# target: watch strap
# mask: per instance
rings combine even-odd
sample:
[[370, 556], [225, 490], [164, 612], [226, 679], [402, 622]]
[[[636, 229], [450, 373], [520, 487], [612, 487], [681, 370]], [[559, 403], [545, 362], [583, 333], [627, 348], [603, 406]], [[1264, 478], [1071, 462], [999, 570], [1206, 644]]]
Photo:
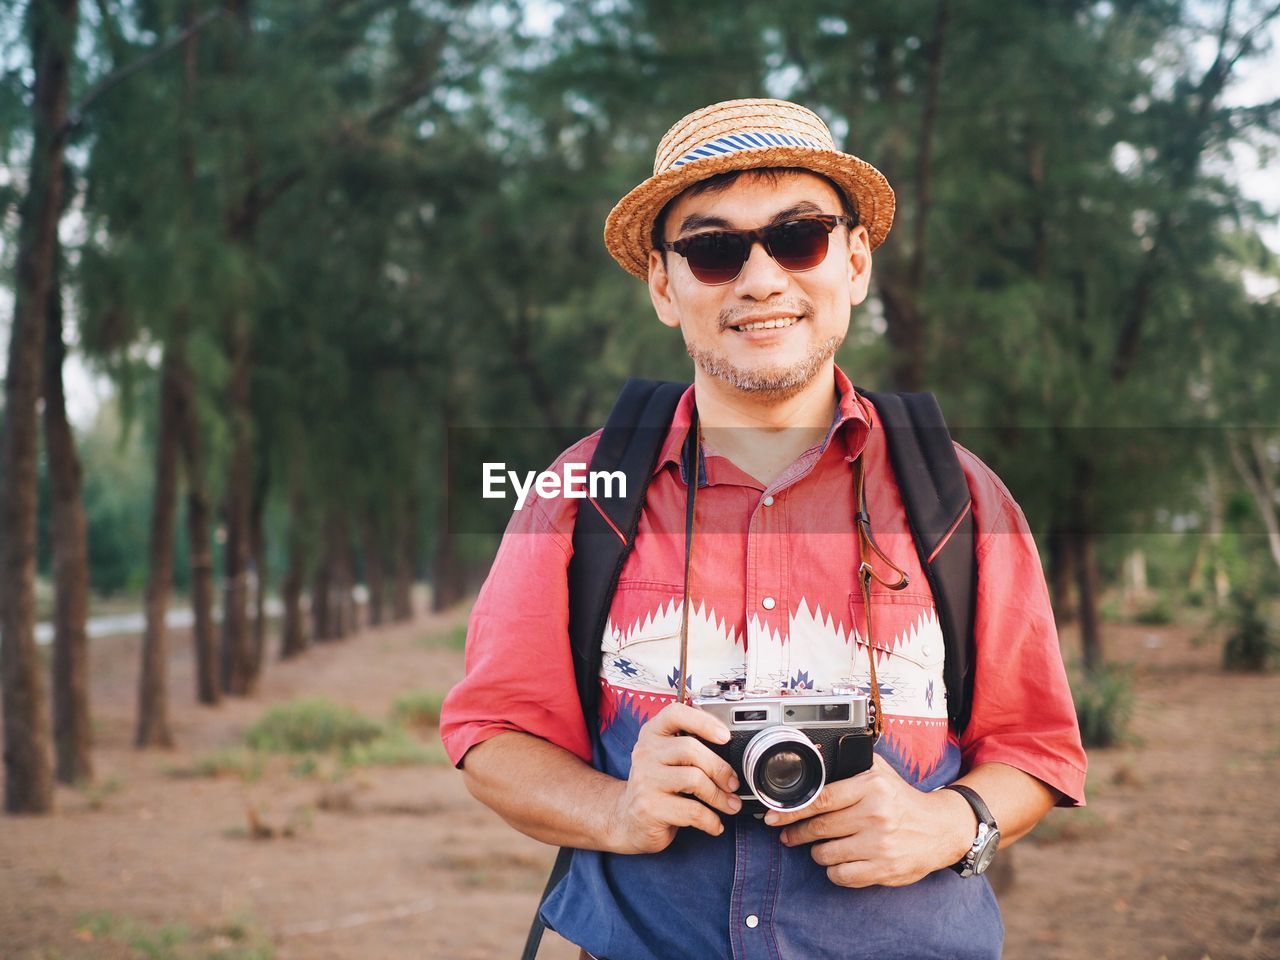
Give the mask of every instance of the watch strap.
[[985, 823], [990, 829], [996, 829], [997, 825], [989, 809], [978, 793], [971, 788], [963, 784], [953, 783], [944, 786], [944, 789], [952, 790], [960, 794], [969, 803], [980, 823]]

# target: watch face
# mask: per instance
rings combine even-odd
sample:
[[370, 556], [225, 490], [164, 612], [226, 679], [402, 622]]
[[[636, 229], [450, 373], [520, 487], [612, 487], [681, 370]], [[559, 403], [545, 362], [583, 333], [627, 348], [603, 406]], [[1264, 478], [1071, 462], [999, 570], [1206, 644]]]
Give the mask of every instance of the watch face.
[[994, 859], [999, 843], [999, 830], [993, 830], [984, 837], [981, 845], [974, 858], [973, 873], [977, 875], [983, 874]]

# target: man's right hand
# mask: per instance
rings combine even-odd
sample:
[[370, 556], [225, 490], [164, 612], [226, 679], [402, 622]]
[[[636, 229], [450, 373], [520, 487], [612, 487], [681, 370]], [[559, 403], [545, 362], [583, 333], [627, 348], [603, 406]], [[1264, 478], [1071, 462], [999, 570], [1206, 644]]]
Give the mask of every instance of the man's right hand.
[[721, 721], [694, 707], [672, 702], [644, 724], [632, 751], [630, 775], [617, 803], [612, 819], [614, 836], [608, 848], [625, 853], [657, 853], [671, 844], [679, 827], [691, 826], [717, 837], [725, 830], [717, 811], [735, 815], [743, 805], [735, 793], [739, 783], [730, 766], [696, 738], [722, 744], [729, 741], [729, 731]]

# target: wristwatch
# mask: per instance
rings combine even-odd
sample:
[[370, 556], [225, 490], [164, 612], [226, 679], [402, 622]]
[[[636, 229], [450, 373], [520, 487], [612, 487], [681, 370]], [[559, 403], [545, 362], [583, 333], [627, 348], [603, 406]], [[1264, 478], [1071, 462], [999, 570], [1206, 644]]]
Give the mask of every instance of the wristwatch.
[[962, 784], [949, 784], [943, 788], [956, 791], [969, 803], [978, 819], [977, 833], [969, 850], [961, 860], [950, 867], [964, 878], [983, 874], [994, 859], [1000, 841], [1000, 831], [986, 804], [974, 790]]

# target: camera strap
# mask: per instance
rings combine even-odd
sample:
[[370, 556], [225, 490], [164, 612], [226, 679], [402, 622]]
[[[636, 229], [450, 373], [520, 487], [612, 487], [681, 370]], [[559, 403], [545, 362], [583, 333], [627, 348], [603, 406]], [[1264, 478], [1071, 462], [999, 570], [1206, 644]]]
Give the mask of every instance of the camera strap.
[[683, 583], [683, 598], [680, 643], [679, 675], [677, 693], [677, 702], [684, 704], [688, 702], [687, 677], [688, 645], [688, 631], [690, 608], [690, 593], [692, 542], [697, 490], [701, 473], [701, 459], [702, 433], [695, 406], [691, 414], [691, 423], [686, 439], [686, 455], [683, 462], [691, 465], [687, 485], [685, 524], [685, 559]]
[[[869, 669], [871, 699], [874, 712], [873, 730], [876, 738], [880, 737], [883, 727], [880, 693], [876, 674], [875, 649], [872, 640], [871, 583], [873, 579], [894, 592], [903, 589], [910, 583], [907, 573], [891, 561], [878, 546], [872, 537], [866, 500], [864, 459], [860, 454], [854, 462], [854, 491], [856, 508], [855, 525], [858, 534], [860, 559], [859, 578], [863, 594]], [[876, 572], [871, 562], [872, 554], [899, 574], [895, 582], [888, 581]]]

